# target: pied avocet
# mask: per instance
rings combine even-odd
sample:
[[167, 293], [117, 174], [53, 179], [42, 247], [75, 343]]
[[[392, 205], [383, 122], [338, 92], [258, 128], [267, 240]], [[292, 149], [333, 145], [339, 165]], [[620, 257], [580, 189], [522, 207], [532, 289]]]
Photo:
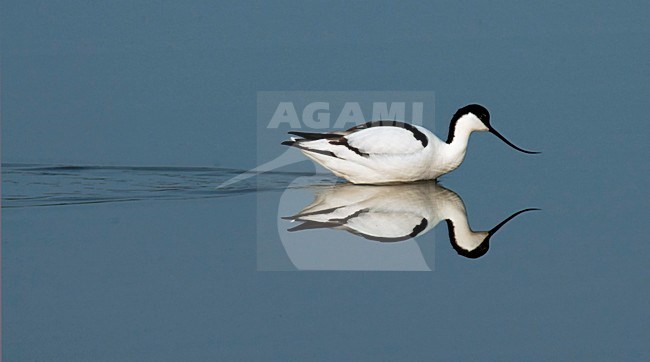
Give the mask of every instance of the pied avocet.
[[477, 131], [489, 131], [510, 146], [521, 152], [532, 154], [539, 153], [522, 149], [514, 145], [492, 127], [490, 123], [490, 114], [486, 108], [477, 104], [470, 104], [458, 110], [451, 119], [447, 141], [442, 141], [426, 128], [397, 121], [385, 120], [374, 121], [356, 126], [344, 131], [335, 131], [327, 133], [313, 133], [292, 131], [288, 133], [299, 137], [281, 143], [300, 149], [306, 156], [330, 170], [336, 175], [358, 184], [374, 184], [415, 181], [420, 180], [433, 180], [457, 168], [464, 159], [471, 133]]

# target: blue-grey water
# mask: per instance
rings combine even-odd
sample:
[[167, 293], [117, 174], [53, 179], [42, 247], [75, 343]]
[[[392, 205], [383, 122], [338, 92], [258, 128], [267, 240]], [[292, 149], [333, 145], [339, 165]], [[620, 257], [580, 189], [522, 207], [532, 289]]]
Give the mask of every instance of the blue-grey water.
[[[371, 3], [274, 3], [153, 2], [91, 4], [4, 1], [0, 13], [2, 94], [2, 356], [6, 361], [173, 360], [424, 360], [437, 359], [536, 360], [648, 360], [649, 348], [650, 253], [647, 190], [650, 179], [647, 105], [650, 93], [648, 5], [644, 3], [524, 4], [519, 2]], [[486, 254], [471, 260], [453, 248], [445, 222], [411, 240], [383, 243], [330, 227], [290, 232], [296, 225], [285, 218], [300, 212], [319, 195], [331, 195], [344, 183], [321, 170], [279, 144], [289, 127], [270, 130], [259, 118], [258, 91], [415, 91], [435, 93], [435, 122], [424, 123], [443, 139], [451, 116], [460, 106], [477, 101], [490, 109], [493, 126], [521, 147], [543, 151], [539, 156], [517, 153], [489, 134], [473, 134], [465, 163], [456, 171], [441, 178], [440, 185], [463, 200], [472, 230], [489, 230], [511, 214], [526, 208], [542, 209], [517, 216], [493, 236]], [[280, 157], [289, 161], [270, 172], [245, 171]], [[242, 172], [247, 178], [224, 185]]]
[[[210, 167], [150, 167], [55, 165], [14, 164], [3, 164], [3, 208], [23, 208], [49, 206], [64, 206], [99, 203], [130, 202], [153, 200], [185, 200], [223, 197], [249, 193], [277, 190], [285, 190], [296, 177], [313, 174], [310, 173], [269, 171], [263, 173], [241, 170]], [[251, 176], [231, 185], [221, 186], [227, 181], [239, 175]], [[304, 187], [317, 185], [319, 181], [311, 180], [311, 182], [293, 186]], [[329, 178], [331, 182], [338, 182], [333, 175], [321, 175], [323, 181]]]

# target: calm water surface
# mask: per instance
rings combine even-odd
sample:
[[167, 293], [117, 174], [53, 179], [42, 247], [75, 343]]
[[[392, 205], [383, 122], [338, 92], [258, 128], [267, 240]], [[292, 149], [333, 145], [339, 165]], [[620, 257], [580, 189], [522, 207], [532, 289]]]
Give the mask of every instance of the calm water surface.
[[[415, 360], [650, 360], [650, 300], [649, 146], [650, 52], [646, 2], [626, 3], [417, 2], [332, 3], [158, 2], [106, 3], [5, 1], [0, 13], [2, 93], [2, 356], [6, 361]], [[435, 91], [435, 123], [424, 124], [444, 139], [451, 114], [468, 103], [481, 103], [490, 110], [492, 125], [520, 147], [543, 151], [542, 155], [521, 155], [488, 134], [473, 135], [464, 165], [434, 185], [402, 189], [403, 201], [372, 187], [354, 191], [305, 160], [219, 188], [228, 179], [284, 154], [287, 127], [270, 130], [258, 118], [258, 91]], [[457, 247], [482, 241], [455, 231], [456, 243], [450, 240], [446, 216], [459, 226], [465, 215], [449, 213], [461, 199], [471, 231], [489, 231], [518, 209], [540, 208], [515, 217], [493, 235], [479, 257], [467, 258]], [[290, 221], [319, 199], [338, 207], [328, 219]], [[403, 238], [407, 232], [415, 237], [390, 243], [373, 240]], [[408, 211], [395, 216], [397, 206]]]
[[[290, 232], [297, 224], [281, 218], [297, 214], [318, 195], [354, 207], [354, 202], [366, 202], [366, 210], [383, 213], [400, 201], [382, 199], [379, 188], [350, 186], [326, 174], [279, 172], [257, 175], [223, 189], [216, 187], [241, 171], [212, 168], [191, 168], [6, 165], [3, 169], [3, 262], [4, 354], [21, 359], [132, 359], [134, 355], [158, 360], [181, 355], [200, 360], [209, 356], [308, 356], [317, 345], [331, 358], [354, 356], [376, 358], [405, 356], [482, 357], [515, 358], [526, 354], [548, 359], [558, 355], [585, 358], [639, 358], [647, 352], [647, 227], [640, 221], [647, 205], [637, 202], [634, 190], [602, 190], [602, 180], [580, 185], [538, 179], [544, 171], [532, 171], [508, 181], [508, 186], [449, 177], [437, 185], [401, 186], [414, 204], [443, 208], [447, 198], [463, 201], [472, 230], [489, 230], [519, 208], [539, 207], [544, 210], [517, 217], [491, 238], [489, 250], [477, 259], [464, 257], [453, 246], [445, 222], [430, 231], [396, 242], [381, 242], [330, 227]], [[264, 273], [255, 270], [430, 270], [434, 273]], [[543, 167], [547, 159], [520, 159]], [[522, 157], [504, 151], [505, 159]]]

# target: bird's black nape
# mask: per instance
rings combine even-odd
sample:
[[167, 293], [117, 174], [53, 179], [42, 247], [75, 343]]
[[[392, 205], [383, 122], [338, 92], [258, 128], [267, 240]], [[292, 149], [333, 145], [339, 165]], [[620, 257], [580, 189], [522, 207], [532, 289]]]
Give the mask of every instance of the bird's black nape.
[[470, 104], [457, 110], [450, 121], [448, 137], [445, 143], [451, 144], [452, 140], [453, 141], [456, 125], [459, 119], [463, 116], [471, 113], [475, 115], [490, 129], [490, 115], [488, 110], [484, 107], [478, 104]]

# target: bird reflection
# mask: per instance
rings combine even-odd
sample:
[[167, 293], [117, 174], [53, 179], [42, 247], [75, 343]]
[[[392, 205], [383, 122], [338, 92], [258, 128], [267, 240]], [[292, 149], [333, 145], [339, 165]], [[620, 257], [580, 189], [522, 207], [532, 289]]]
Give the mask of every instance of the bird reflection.
[[456, 193], [434, 182], [419, 182], [410, 184], [372, 186], [368, 185], [338, 184], [317, 193], [314, 201], [295, 215], [282, 218], [287, 220], [301, 222], [297, 226], [287, 229], [291, 232], [326, 228], [345, 231], [367, 239], [382, 242], [398, 242], [422, 235], [434, 228], [440, 221], [445, 220], [448, 228], [449, 238], [453, 248], [461, 255], [468, 258], [477, 258], [483, 256], [488, 250], [491, 237], [507, 223], [517, 216], [525, 212], [539, 209], [530, 208], [521, 210], [514, 213], [488, 231], [473, 231], [468, 222], [466, 209], [462, 200]]

